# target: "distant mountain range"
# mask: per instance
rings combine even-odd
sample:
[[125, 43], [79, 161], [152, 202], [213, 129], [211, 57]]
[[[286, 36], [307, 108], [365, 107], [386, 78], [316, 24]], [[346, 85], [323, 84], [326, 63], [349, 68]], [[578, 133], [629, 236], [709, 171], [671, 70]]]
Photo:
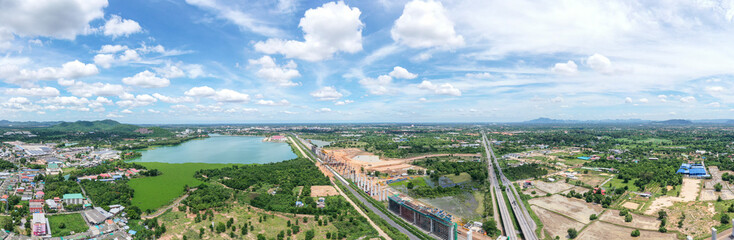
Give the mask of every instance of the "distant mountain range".
[[668, 125], [678, 125], [701, 124], [734, 124], [734, 119], [707, 119], [695, 120], [677, 119], [673, 119], [661, 121], [657, 121], [638, 119], [616, 119], [594, 120], [566, 120], [560, 119], [542, 118], [538, 118], [532, 120], [521, 122], [527, 124], [645, 124]]
[[[14, 122], [3, 120], [0, 123], [0, 127], [15, 128], [33, 128], [38, 131], [80, 132], [108, 132], [125, 135], [140, 135], [162, 137], [171, 136], [174, 134], [168, 130], [157, 127], [144, 127], [128, 124], [123, 124], [113, 120], [89, 121], [63, 122]], [[135, 131], [142, 128], [149, 129], [147, 130]]]

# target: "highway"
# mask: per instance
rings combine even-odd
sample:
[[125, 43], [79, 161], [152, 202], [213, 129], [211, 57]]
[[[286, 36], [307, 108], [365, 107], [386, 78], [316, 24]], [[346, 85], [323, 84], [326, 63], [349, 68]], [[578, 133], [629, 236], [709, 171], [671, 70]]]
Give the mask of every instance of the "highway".
[[[385, 220], [388, 224], [407, 236], [411, 240], [421, 240], [419, 238], [409, 231], [394, 221], [390, 218], [384, 213], [375, 207], [366, 199], [352, 188], [347, 180], [344, 178], [336, 171], [328, 165], [324, 165], [328, 168], [340, 182], [345, 185], [347, 190], [350, 191], [355, 198], [361, 202], [371, 211], [381, 218]], [[306, 149], [307, 157], [314, 159], [323, 164], [322, 160], [319, 158], [314, 156], [310, 149]], [[308, 146], [309, 144], [298, 137], [298, 135], [293, 134], [300, 143], [304, 146]], [[295, 145], [301, 150], [301, 146], [298, 144]]]
[[535, 230], [537, 226], [530, 216], [529, 213], [523, 204], [517, 202], [520, 198], [511, 181], [508, 180], [504, 175], [496, 157], [490, 145], [485, 133], [482, 133], [482, 138], [488, 160], [488, 166], [490, 182], [495, 188], [497, 194], [498, 204], [500, 208], [500, 213], [507, 237], [513, 240], [517, 238], [514, 226], [504, 200], [502, 196], [499, 184], [497, 181], [497, 176], [492, 165], [492, 160], [497, 167], [499, 173], [499, 177], [506, 190], [507, 196], [519, 225], [520, 229], [525, 240], [538, 240]]

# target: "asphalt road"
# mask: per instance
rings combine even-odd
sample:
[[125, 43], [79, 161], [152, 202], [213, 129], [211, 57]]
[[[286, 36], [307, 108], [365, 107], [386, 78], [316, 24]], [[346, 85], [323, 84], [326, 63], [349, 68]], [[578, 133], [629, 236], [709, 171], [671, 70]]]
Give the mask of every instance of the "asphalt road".
[[[353, 189], [346, 180], [333, 169], [327, 165], [326, 166], [337, 178], [341, 182], [345, 185], [347, 190], [351, 192], [357, 200], [364, 204], [367, 208], [378, 216], [386, 221], [390, 226], [394, 227], [407, 236], [410, 240], [421, 240], [419, 238], [403, 227], [394, 221], [384, 213], [377, 208], [370, 202]], [[307, 146], [297, 135], [295, 135], [298, 141]], [[308, 154], [308, 157], [313, 158], [310, 151], [307, 150]], [[322, 162], [320, 158], [316, 158], [317, 161]]]
[[[519, 195], [513, 185], [511, 181], [504, 176], [502, 169], [498, 167], [499, 176], [504, 186], [513, 211], [520, 227], [520, 229], [523, 235], [524, 239], [529, 240], [539, 240], [535, 232], [536, 225], [530, 216], [529, 213], [525, 207], [520, 201]], [[497, 159], [488, 143], [488, 139], [487, 139], [485, 134], [483, 132], [483, 140], [486, 148], [489, 152], [487, 157], [493, 159], [495, 164], [499, 166], [498, 160]]]
[[505, 235], [511, 240], [517, 239], [517, 234], [510, 214], [506, 204], [500, 187], [497, 180], [494, 169], [492, 166], [492, 159], [493, 153], [492, 153], [485, 135], [483, 133], [483, 142], [488, 160], [487, 163], [488, 166], [489, 180], [495, 190], [497, 200], [501, 219]]

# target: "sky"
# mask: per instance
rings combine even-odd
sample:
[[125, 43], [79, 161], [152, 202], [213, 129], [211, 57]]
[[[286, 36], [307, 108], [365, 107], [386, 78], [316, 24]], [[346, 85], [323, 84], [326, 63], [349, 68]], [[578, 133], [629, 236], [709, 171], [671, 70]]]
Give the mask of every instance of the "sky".
[[646, 1], [622, 0], [520, 0], [506, 1], [484, 0], [385, 0], [371, 1], [231, 0], [0, 0], [0, 119], [19, 121], [65, 121], [111, 119], [128, 123], [328, 123], [351, 122], [515, 122], [543, 117], [582, 120], [621, 119], [734, 119], [734, 0]]

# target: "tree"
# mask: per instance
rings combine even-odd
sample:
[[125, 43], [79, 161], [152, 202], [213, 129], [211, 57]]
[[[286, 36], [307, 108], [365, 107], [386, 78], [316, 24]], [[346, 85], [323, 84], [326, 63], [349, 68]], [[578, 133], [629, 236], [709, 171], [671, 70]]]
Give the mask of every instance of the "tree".
[[482, 227], [489, 236], [493, 236], [497, 235], [500, 231], [497, 227], [497, 223], [495, 219], [493, 218], [489, 218], [489, 220], [485, 221], [482, 226]]
[[225, 231], [227, 227], [226, 226], [224, 223], [220, 222], [217, 225], [216, 229], [217, 233], [221, 233]]
[[63, 229], [67, 226], [64, 225], [66, 224], [62, 222], [58, 225], [58, 228]]
[[126, 209], [127, 215], [129, 219], [140, 219], [142, 212], [139, 207], [135, 206], [131, 206]]
[[574, 228], [570, 228], [567, 230], [568, 236], [569, 238], [573, 239], [577, 237], [578, 235], [578, 233], [576, 229]]
[[619, 212], [619, 216], [625, 216], [629, 213], [628, 209], [623, 209]]
[[596, 220], [598, 218], [596, 214], [591, 214], [589, 218], [591, 221]]
[[314, 239], [315, 235], [315, 234], [314, 230], [308, 230], [305, 235], [305, 240], [310, 240]]
[[722, 187], [721, 183], [718, 183], [714, 185], [715, 191], [720, 192], [721, 192], [722, 188]]
[[637, 229], [636, 229], [632, 231], [631, 234], [632, 237], [636, 237], [640, 236], [640, 231]]
[[721, 219], [720, 217], [720, 222], [723, 224], [728, 224], [730, 220], [727, 214], [722, 214]]
[[667, 217], [667, 213], [663, 210], [660, 210], [658, 213], [658, 219], [661, 220], [666, 218]]
[[414, 184], [412, 182], [408, 182], [407, 187], [409, 189], [413, 189], [414, 188]]
[[632, 216], [631, 214], [627, 214], [625, 217], [625, 222], [631, 222], [632, 220]]

